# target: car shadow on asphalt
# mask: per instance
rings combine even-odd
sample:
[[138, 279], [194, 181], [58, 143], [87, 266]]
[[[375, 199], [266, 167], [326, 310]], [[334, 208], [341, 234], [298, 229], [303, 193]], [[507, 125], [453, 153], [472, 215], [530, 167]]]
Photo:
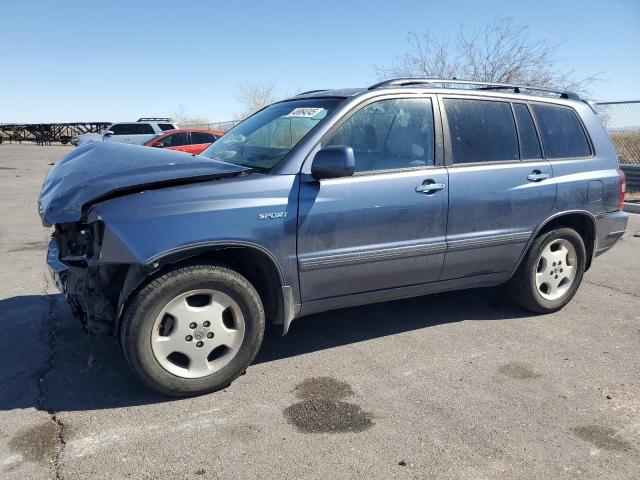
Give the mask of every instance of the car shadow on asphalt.
[[515, 319], [532, 315], [504, 299], [504, 287], [474, 289], [444, 293], [330, 311], [312, 315], [294, 320], [287, 335], [282, 337], [280, 327], [269, 329], [254, 364], [262, 363], [312, 352], [346, 345], [448, 323], [470, 320], [502, 320]]
[[[159, 403], [173, 400], [157, 394], [144, 387], [129, 370], [121, 351], [112, 337], [89, 338], [72, 315], [62, 295], [32, 295], [0, 300], [0, 363], [5, 369], [0, 375], [0, 411], [21, 408], [35, 408], [52, 412], [93, 410]], [[332, 311], [301, 318], [293, 322], [290, 332], [283, 338], [277, 325], [269, 328], [254, 364], [259, 364], [447, 323], [469, 320], [513, 320], [530, 314], [505, 301], [502, 288], [460, 291]]]

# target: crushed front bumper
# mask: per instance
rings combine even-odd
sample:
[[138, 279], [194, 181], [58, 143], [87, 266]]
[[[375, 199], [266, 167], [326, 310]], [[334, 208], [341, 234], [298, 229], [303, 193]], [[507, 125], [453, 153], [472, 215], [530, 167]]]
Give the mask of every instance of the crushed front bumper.
[[53, 281], [60, 292], [64, 294], [74, 314], [80, 321], [82, 325], [87, 331], [97, 334], [108, 334], [112, 332], [114, 323], [115, 313], [113, 306], [97, 287], [97, 270], [85, 267], [79, 267], [69, 266], [60, 260], [58, 246], [54, 237], [49, 244], [47, 255], [47, 264]]
[[61, 293], [66, 293], [66, 282], [69, 272], [69, 267], [59, 260], [59, 252], [56, 241], [52, 238], [49, 243], [47, 255], [47, 263], [51, 277], [56, 286]]

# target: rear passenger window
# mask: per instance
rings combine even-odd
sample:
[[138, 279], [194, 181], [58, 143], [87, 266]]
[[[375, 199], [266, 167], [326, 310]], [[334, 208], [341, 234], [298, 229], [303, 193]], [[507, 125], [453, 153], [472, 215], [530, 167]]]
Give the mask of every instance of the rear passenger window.
[[155, 132], [150, 124], [136, 124], [136, 128], [135, 133], [138, 134], [154, 134]]
[[552, 159], [563, 158], [586, 157], [590, 156], [591, 152], [587, 138], [578, 118], [574, 111], [568, 108], [543, 105], [533, 105], [533, 109], [540, 131], [546, 157]]
[[539, 142], [535, 127], [527, 106], [524, 104], [515, 103], [517, 104], [513, 104], [517, 125], [520, 142], [520, 159], [541, 159], [542, 156]]
[[448, 122], [452, 148], [452, 160], [454, 164], [479, 162], [519, 160], [518, 142], [514, 120], [510, 103], [502, 102], [468, 99], [445, 99], [444, 103]]
[[431, 99], [395, 99], [378, 101], [367, 106], [357, 112], [336, 130], [332, 137], [323, 146], [340, 145], [350, 146], [354, 149], [356, 172], [421, 167], [434, 164], [434, 133], [433, 112]]

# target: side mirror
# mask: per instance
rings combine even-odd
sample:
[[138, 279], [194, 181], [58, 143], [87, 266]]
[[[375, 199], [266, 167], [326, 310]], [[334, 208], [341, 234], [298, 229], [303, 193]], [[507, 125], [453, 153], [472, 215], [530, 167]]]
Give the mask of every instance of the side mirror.
[[355, 159], [352, 147], [339, 145], [337, 146], [331, 146], [323, 148], [316, 153], [313, 160], [311, 168], [311, 174], [315, 180], [336, 178], [352, 176], [355, 170]]
[[109, 130], [104, 132], [104, 136], [110, 136], [114, 134], [114, 132]]
[[160, 148], [164, 148], [164, 143], [162, 142], [157, 142], [150, 145], [153, 147]]

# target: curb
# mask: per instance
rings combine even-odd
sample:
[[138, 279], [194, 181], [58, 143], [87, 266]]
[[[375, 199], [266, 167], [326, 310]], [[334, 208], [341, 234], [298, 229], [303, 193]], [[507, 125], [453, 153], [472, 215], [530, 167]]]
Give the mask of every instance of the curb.
[[626, 212], [631, 213], [640, 214], [640, 204], [636, 203], [625, 202], [623, 206], [623, 210]]

